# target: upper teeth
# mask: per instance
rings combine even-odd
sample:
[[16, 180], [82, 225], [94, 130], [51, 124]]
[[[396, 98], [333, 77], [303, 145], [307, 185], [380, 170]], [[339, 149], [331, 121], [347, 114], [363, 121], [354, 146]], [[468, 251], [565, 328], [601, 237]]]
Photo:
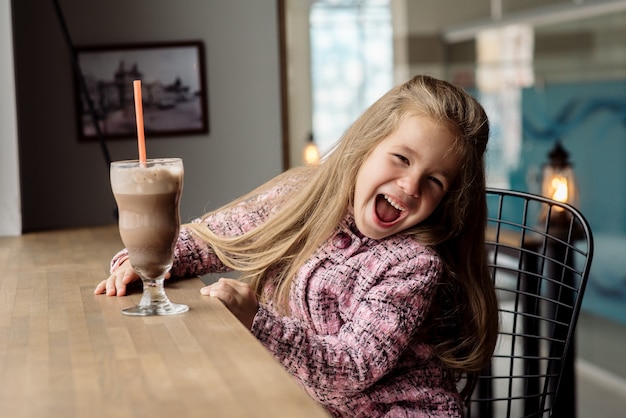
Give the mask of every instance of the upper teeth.
[[384, 197], [389, 203], [391, 205], [395, 208], [400, 211], [403, 211], [404, 209], [404, 208], [394, 201], [388, 196], [387, 195], [383, 195]]

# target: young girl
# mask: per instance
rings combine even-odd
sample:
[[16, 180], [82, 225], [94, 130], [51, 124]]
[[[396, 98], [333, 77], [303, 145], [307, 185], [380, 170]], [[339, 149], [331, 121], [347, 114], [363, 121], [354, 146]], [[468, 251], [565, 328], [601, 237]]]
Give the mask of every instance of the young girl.
[[[425, 76], [418, 76], [386, 93], [349, 128], [335, 149], [319, 166], [292, 169], [236, 201], [181, 227], [171, 275], [180, 277], [235, 270], [242, 272], [241, 280], [223, 279], [200, 290], [202, 294], [219, 298], [304, 387], [307, 392], [335, 416], [375, 417], [380, 416], [462, 416], [463, 405], [474, 385], [476, 374], [487, 364], [495, 347], [498, 319], [495, 291], [487, 270], [484, 243], [486, 211], [484, 157], [489, 131], [487, 116], [477, 101], [451, 84]], [[127, 284], [137, 279], [124, 250], [113, 259], [111, 276], [96, 287], [95, 293], [125, 295]]]

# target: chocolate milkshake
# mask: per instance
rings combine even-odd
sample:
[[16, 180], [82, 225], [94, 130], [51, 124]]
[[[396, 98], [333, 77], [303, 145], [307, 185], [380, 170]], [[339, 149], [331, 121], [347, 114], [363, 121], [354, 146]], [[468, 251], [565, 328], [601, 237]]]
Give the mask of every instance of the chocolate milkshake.
[[182, 190], [183, 178], [183, 170], [182, 163], [173, 165], [166, 160], [149, 160], [143, 166], [134, 162], [121, 162], [111, 170], [111, 185], [119, 210], [119, 228], [121, 237], [128, 250], [131, 263], [138, 273], [145, 278], [155, 279], [164, 275], [171, 267], [173, 248], [178, 235], [180, 222], [179, 211], [179, 202]]
[[178, 236], [180, 224], [179, 203], [182, 191], [184, 173], [182, 160], [177, 158], [149, 159], [145, 162], [131, 161], [112, 162], [110, 175], [112, 190], [118, 206], [119, 214], [119, 229], [122, 240], [127, 248], [131, 264], [143, 281], [143, 294], [140, 302], [137, 306], [121, 311], [127, 315], [167, 315], [185, 312], [189, 309], [186, 305], [171, 303], [166, 295], [163, 287], [164, 277], [171, 267], [174, 247]]

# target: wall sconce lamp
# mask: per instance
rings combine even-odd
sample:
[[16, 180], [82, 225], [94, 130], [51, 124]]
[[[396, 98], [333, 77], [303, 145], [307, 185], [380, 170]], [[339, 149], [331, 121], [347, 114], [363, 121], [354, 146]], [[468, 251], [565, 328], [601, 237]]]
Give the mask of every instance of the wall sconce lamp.
[[[549, 162], [544, 165], [542, 179], [542, 195], [556, 201], [569, 204], [576, 207], [579, 202], [578, 187], [572, 166], [569, 160], [569, 154], [562, 146], [558, 140], [554, 147], [548, 154]], [[551, 209], [550, 222], [567, 221], [567, 219], [563, 219], [564, 212], [562, 208], [555, 206]], [[541, 214], [540, 220], [545, 221], [547, 214], [547, 209]]]
[[314, 134], [310, 133], [307, 140], [307, 144], [304, 149], [303, 155], [304, 163], [307, 165], [315, 165], [320, 163], [320, 157], [318, 148], [314, 141]]

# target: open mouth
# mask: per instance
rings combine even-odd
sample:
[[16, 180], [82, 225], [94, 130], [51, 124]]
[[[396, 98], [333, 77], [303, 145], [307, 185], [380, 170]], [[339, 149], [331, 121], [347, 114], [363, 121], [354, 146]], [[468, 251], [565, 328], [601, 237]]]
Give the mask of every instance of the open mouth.
[[382, 194], [376, 195], [376, 208], [375, 206], [376, 215], [382, 222], [387, 223], [391, 223], [397, 221], [401, 216], [404, 209], [397, 203], [392, 200], [387, 196]]

